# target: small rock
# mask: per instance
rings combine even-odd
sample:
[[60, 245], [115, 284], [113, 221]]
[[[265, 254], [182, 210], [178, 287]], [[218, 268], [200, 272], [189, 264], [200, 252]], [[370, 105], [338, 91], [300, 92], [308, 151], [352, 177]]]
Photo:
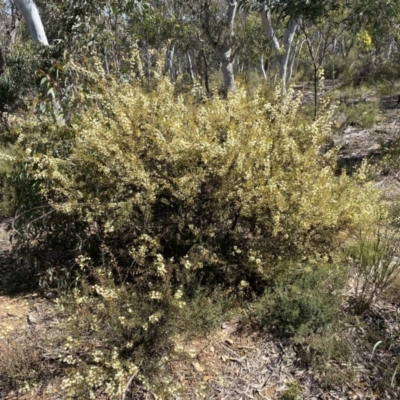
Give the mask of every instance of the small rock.
[[196, 372], [200, 372], [198, 373], [204, 372], [204, 368], [197, 362], [193, 362], [192, 364]]
[[381, 145], [376, 143], [377, 144], [375, 144], [370, 147], [369, 147], [367, 151], [368, 155], [376, 154], [380, 153], [382, 148], [381, 149]]
[[30, 314], [28, 314], [27, 317], [27, 321], [30, 326], [36, 325], [37, 324], [37, 320]]
[[13, 317], [14, 318], [19, 316], [15, 314], [10, 312], [7, 312], [7, 316], [9, 317]]

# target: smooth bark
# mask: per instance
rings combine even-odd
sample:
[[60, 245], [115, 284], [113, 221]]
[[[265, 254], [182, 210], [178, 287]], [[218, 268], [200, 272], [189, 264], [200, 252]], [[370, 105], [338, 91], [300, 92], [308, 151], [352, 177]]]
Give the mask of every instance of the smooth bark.
[[33, 0], [13, 0], [21, 13], [27, 24], [33, 40], [47, 46], [48, 42], [44, 27], [42, 22], [40, 16], [39, 12]]
[[221, 70], [223, 75], [225, 92], [230, 91], [228, 90], [234, 91], [235, 89], [235, 84], [233, 67], [233, 63], [231, 59], [231, 49], [229, 48], [230, 49], [221, 50], [221, 55], [222, 61]]
[[389, 43], [388, 49], [386, 57], [387, 59], [391, 59], [392, 55], [392, 53], [395, 43], [395, 37], [393, 36], [391, 36]]
[[271, 46], [273, 51], [277, 53], [280, 51], [280, 45], [271, 21], [271, 11], [268, 6], [264, 6], [264, 8], [261, 12], [261, 18], [263, 27], [268, 39], [270, 40]]
[[194, 73], [192, 60], [190, 55], [188, 51], [186, 54], [188, 65], [189, 74], [192, 82], [196, 81], [195, 80], [195, 75]]
[[271, 15], [271, 10], [266, 4], [261, 12], [262, 25], [273, 50], [276, 54], [279, 68], [279, 74], [283, 92], [286, 92], [286, 87], [288, 79], [288, 69], [292, 45], [295, 34], [299, 24], [297, 18], [292, 15], [284, 32], [283, 41], [283, 51], [282, 49], [272, 24]]
[[169, 76], [171, 80], [175, 80], [175, 75], [173, 65], [173, 60], [175, 51], [175, 47], [172, 43], [172, 45], [168, 47], [166, 54], [166, 58], [165, 63], [164, 73]]
[[298, 23], [294, 17], [291, 17], [288, 24], [286, 29], [285, 29], [283, 41], [284, 45], [284, 51], [281, 57], [280, 62], [280, 76], [283, 83], [284, 90], [286, 90], [287, 78], [287, 73], [289, 60], [291, 53], [292, 45], [295, 33], [298, 26]]
[[268, 78], [267, 77], [266, 71], [265, 69], [264, 58], [262, 54], [260, 58], [260, 63], [261, 71], [263, 75], [264, 79]]

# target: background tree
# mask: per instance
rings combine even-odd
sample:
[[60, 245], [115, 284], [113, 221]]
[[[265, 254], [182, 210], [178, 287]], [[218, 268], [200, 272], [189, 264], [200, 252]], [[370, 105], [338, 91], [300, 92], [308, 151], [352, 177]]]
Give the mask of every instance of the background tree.
[[215, 8], [213, 0], [206, 0], [201, 8], [203, 16], [203, 23], [202, 27], [205, 35], [211, 47], [215, 52], [219, 58], [224, 81], [224, 90], [226, 94], [230, 90], [235, 90], [235, 85], [233, 61], [239, 48], [236, 43], [234, 29], [236, 14], [238, 10], [238, 1], [234, 0], [226, 0], [226, 8], [223, 13], [219, 14]]
[[[245, 79], [272, 78], [277, 72], [284, 91], [293, 71], [299, 78], [315, 80], [318, 71], [324, 68], [327, 77], [340, 78], [359, 83], [370, 77], [398, 77], [397, 63], [400, 59], [398, 29], [400, 22], [400, 5], [388, 0], [347, 2], [343, 0], [313, 1], [291, 0], [243, 0], [239, 1], [213, 0], [188, 2], [181, 0], [78, 0], [35, 0], [51, 46], [35, 49], [28, 39], [27, 23], [19, 24], [21, 16], [12, 0], [2, 0], [2, 38], [0, 63], [3, 73], [0, 79], [0, 110], [20, 107], [27, 94], [41, 93], [49, 104], [53, 93], [59, 93], [60, 101], [68, 102], [65, 93], [73, 93], [71, 87], [79, 87], [79, 80], [68, 78], [62, 68], [71, 60], [83, 64], [94, 55], [100, 57], [105, 73], [125, 77], [129, 67], [123, 60], [135, 46], [139, 47], [144, 68], [149, 71], [157, 59], [163, 63], [165, 72], [182, 87], [198, 81], [210, 91], [212, 85], [221, 85], [225, 93], [235, 87], [235, 75]], [[22, 72], [29, 65], [29, 73]]]
[[[324, 16], [327, 16], [330, 12], [338, 7], [338, 0], [331, 0], [327, 1], [319, 0], [286, 0], [282, 1], [274, 0], [241, 0], [241, 6], [247, 11], [259, 12], [261, 18], [261, 22], [266, 36], [275, 55], [274, 63], [277, 65], [281, 82], [283, 92], [285, 92], [289, 76], [288, 72], [294, 61], [294, 52], [292, 52], [292, 48], [295, 35], [301, 25], [306, 21], [312, 22], [317, 21]], [[281, 41], [277, 30], [283, 22], [283, 33]], [[272, 20], [274, 14], [278, 16], [276, 21]]]
[[27, 24], [33, 40], [47, 46], [48, 42], [44, 27], [37, 7], [33, 0], [14, 0], [14, 1], [22, 15]]

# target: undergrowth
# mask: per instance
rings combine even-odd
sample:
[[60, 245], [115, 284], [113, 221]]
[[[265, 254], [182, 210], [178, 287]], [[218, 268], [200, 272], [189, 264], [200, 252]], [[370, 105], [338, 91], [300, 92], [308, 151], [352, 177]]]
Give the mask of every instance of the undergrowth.
[[43, 358], [43, 341], [31, 332], [19, 332], [13, 337], [4, 337], [0, 338], [0, 351], [2, 356], [0, 360], [0, 395], [6, 394], [12, 390], [23, 392], [29, 392], [29, 390], [42, 382], [52, 378], [56, 375], [50, 361]]
[[333, 322], [338, 320], [343, 300], [344, 287], [346, 282], [347, 272], [344, 265], [336, 264], [328, 264], [322, 259], [316, 259], [314, 264], [304, 266], [300, 265], [292, 272], [277, 282], [271, 289], [267, 289], [263, 296], [259, 298], [253, 307], [251, 314], [259, 326], [272, 332], [279, 337], [291, 337], [317, 331]]
[[376, 190], [367, 180], [368, 167], [364, 164], [354, 176], [335, 175], [335, 151], [320, 152], [331, 130], [332, 113], [321, 104], [320, 114], [313, 120], [301, 117], [301, 98], [293, 99], [293, 92], [283, 96], [278, 87], [267, 101], [261, 91], [240, 88], [226, 98], [206, 95], [197, 85], [185, 94], [177, 93], [175, 86], [158, 71], [154, 71], [151, 87], [143, 74], [139, 58], [135, 54], [131, 61], [132, 73], [123, 84], [104, 74], [97, 63], [91, 71], [73, 63], [63, 70], [81, 75], [86, 85], [73, 100], [78, 107], [64, 110], [64, 115], [33, 114], [16, 129], [19, 137], [9, 182], [14, 193], [15, 218], [12, 233], [16, 251], [21, 262], [31, 269], [42, 288], [65, 291], [57, 303], [65, 324], [65, 334], [59, 360], [67, 375], [62, 384], [65, 398], [89, 399], [93, 398], [116, 399], [146, 390], [166, 398], [179, 387], [163, 380], [171, 355], [179, 355], [179, 338], [183, 331], [199, 334], [209, 331], [233, 310], [250, 310], [250, 316], [262, 327], [284, 337], [292, 337], [299, 332], [316, 332], [334, 321], [338, 313], [346, 268], [337, 259], [338, 250], [346, 239], [360, 230], [369, 235], [379, 215], [386, 215]]

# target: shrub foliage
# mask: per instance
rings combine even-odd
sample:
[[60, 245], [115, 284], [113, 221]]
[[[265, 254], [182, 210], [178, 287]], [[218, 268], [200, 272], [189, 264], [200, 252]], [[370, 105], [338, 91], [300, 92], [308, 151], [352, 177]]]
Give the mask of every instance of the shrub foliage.
[[[71, 107], [61, 106], [63, 112], [33, 115], [19, 124], [13, 171], [9, 183], [15, 194], [15, 213], [12, 235], [20, 260], [32, 268], [45, 285], [75, 288], [60, 303], [61, 312], [72, 311], [65, 324], [66, 336], [62, 361], [70, 373], [63, 382], [66, 398], [95, 398], [101, 393], [112, 400], [133, 389], [125, 384], [131, 376], [144, 387], [156, 391], [153, 371], [161, 368], [182, 329], [182, 321], [196, 320], [200, 326], [211, 327], [227, 293], [233, 293], [240, 300], [264, 293], [256, 314], [262, 325], [266, 317], [281, 327], [277, 333], [290, 336], [298, 329], [317, 329], [334, 318], [336, 285], [335, 249], [346, 234], [368, 229], [376, 221], [378, 193], [366, 182], [364, 166], [353, 177], [337, 176], [334, 153], [321, 150], [330, 131], [331, 114], [325, 109], [312, 121], [301, 117], [301, 99], [290, 92], [282, 97], [279, 87], [266, 100], [261, 90], [251, 91], [242, 88], [222, 99], [215, 93], [208, 98], [197, 85], [186, 93], [177, 93], [175, 85], [156, 70], [150, 86], [137, 58], [132, 58], [132, 74], [119, 81], [102, 73], [101, 67], [88, 71], [70, 62], [63, 70], [79, 74], [82, 88], [75, 92]], [[221, 293], [206, 315], [199, 293]], [[272, 309], [280, 302], [281, 317]]]
[[113, 259], [119, 267], [120, 278], [149, 283], [169, 275], [176, 284], [187, 284], [195, 277], [221, 284], [233, 285], [244, 280], [258, 284], [273, 276], [277, 265], [287, 258], [303, 258], [316, 251], [328, 255], [336, 243], [337, 233], [370, 224], [375, 217], [376, 193], [367, 183], [359, 184], [365, 174], [363, 168], [356, 179], [335, 175], [333, 153], [321, 153], [321, 147], [330, 131], [330, 113], [324, 112], [311, 122], [302, 119], [299, 112], [300, 98], [293, 99], [293, 92], [283, 97], [277, 89], [271, 102], [266, 102], [259, 92], [251, 94], [241, 88], [227, 99], [205, 97], [198, 86], [186, 94], [175, 94], [173, 83], [156, 73], [156, 84], [150, 88], [138, 67], [127, 82], [121, 83], [98, 72], [86, 73], [96, 84], [92, 90], [81, 94], [82, 105], [70, 124], [63, 124], [43, 116], [31, 118], [20, 126], [19, 146], [25, 155], [16, 164], [13, 183], [16, 194], [16, 212], [14, 238], [21, 257], [60, 280], [62, 276], [68, 280], [78, 255], [90, 257], [95, 264]]

